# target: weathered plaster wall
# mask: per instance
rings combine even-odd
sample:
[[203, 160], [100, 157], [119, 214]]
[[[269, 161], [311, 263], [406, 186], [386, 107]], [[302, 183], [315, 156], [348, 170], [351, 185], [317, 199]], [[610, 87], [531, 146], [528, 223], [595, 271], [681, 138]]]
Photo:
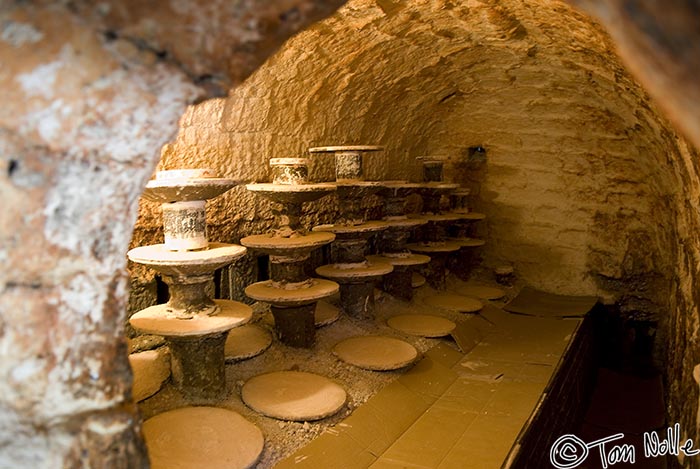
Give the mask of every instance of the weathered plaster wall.
[[[331, 17], [295, 37], [228, 97], [190, 108], [182, 120], [178, 138], [164, 149], [161, 167], [208, 165], [246, 181], [266, 180], [268, 158], [303, 155], [310, 145], [339, 143], [382, 143], [387, 151], [369, 158], [368, 178], [417, 179], [420, 173], [412, 158], [427, 153], [449, 155], [453, 163], [448, 172], [455, 180], [476, 189], [475, 207], [489, 215], [482, 232], [490, 241], [485, 250], [487, 266], [512, 261], [522, 279], [537, 287], [571, 294], [592, 293], [617, 302], [632, 316], [653, 317], [667, 307], [672, 253], [671, 214], [666, 203], [673, 187], [668, 167], [672, 154], [678, 154], [676, 138], [642, 90], [620, 64], [605, 33], [589, 19], [559, 1], [454, 2], [440, 1], [403, 2], [354, 0]], [[265, 229], [270, 219], [264, 203], [238, 189], [212, 204], [212, 236], [233, 241], [245, 232]], [[157, 222], [149, 208], [141, 212], [136, 244], [158, 239]], [[313, 175], [321, 181], [331, 178], [330, 159], [314, 155]], [[468, 147], [482, 145], [488, 149], [486, 164], [468, 161]]]
[[[187, 104], [219, 92], [203, 76], [217, 77], [226, 89], [246, 77], [286, 35], [333, 10], [340, 2], [292, 1], [234, 1], [236, 8], [220, 8], [214, 16], [207, 8], [211, 2], [148, 2], [148, 11], [122, 2], [0, 2], [0, 158], [2, 162], [0, 193], [4, 207], [0, 216], [0, 408], [0, 468], [113, 467], [147, 467], [137, 414], [130, 398], [131, 373], [128, 366], [123, 327], [127, 300], [125, 257], [137, 213], [139, 195], [158, 160], [160, 147], [174, 136], [178, 120]], [[231, 31], [217, 51], [208, 51], [209, 44], [222, 27], [212, 28], [212, 15]], [[158, 15], [171, 26], [158, 25]]]

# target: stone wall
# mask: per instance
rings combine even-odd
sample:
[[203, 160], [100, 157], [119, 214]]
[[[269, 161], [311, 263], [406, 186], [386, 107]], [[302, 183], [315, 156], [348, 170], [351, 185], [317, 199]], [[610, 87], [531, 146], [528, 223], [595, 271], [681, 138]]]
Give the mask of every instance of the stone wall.
[[[123, 2], [42, 1], [0, 2], [0, 143], [2, 211], [0, 217], [0, 435], [0, 468], [111, 467], [125, 469], [149, 466], [140, 435], [140, 421], [130, 397], [131, 378], [124, 337], [127, 291], [126, 252], [136, 219], [139, 196], [158, 160], [160, 146], [174, 137], [178, 120], [188, 103], [204, 99], [242, 81], [285, 37], [336, 8], [340, 1], [249, 1], [237, 2], [211, 2]], [[209, 50], [212, 41], [221, 39], [215, 51]], [[222, 23], [213, 28], [213, 18]]]

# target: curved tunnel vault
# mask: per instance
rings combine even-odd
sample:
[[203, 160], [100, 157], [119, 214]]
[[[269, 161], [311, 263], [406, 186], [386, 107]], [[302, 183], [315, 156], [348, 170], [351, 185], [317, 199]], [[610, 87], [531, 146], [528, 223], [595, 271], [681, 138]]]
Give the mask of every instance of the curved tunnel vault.
[[[654, 315], [667, 308], [671, 277], [673, 222], [668, 202], [675, 181], [669, 167], [670, 155], [679, 152], [676, 136], [617, 60], [607, 35], [592, 21], [559, 1], [452, 2], [438, 1], [405, 2], [353, 0], [333, 16], [289, 40], [283, 48], [228, 97], [191, 108], [181, 122], [179, 137], [164, 150], [161, 166], [169, 167], [205, 163], [244, 180], [265, 179], [267, 158], [303, 155], [309, 146], [344, 142], [385, 144], [385, 153], [368, 161], [370, 179], [417, 179], [415, 155], [438, 154], [451, 156], [448, 177], [475, 189], [474, 206], [488, 215], [486, 265], [512, 262], [520, 276], [530, 285], [567, 294], [598, 294], [636, 315]], [[223, 220], [214, 220], [223, 237], [234, 238], [236, 227], [256, 225], [255, 210], [232, 211], [225, 215], [239, 221], [224, 228]], [[487, 163], [470, 162], [467, 149], [480, 144], [487, 149]], [[329, 162], [318, 157], [313, 170], [319, 180], [330, 177]], [[249, 198], [236, 206], [255, 207], [257, 202]], [[228, 199], [247, 197], [242, 191], [234, 191]], [[222, 207], [234, 208], [230, 201], [221, 200]]]

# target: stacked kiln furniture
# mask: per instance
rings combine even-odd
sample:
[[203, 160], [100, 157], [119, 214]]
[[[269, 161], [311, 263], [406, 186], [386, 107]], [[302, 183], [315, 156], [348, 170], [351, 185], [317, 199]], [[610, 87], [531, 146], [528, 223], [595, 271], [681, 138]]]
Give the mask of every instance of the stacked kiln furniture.
[[383, 282], [384, 290], [397, 297], [410, 301], [413, 296], [413, 288], [412, 281], [414, 267], [430, 263], [430, 257], [425, 255], [411, 253], [406, 247], [407, 242], [415, 228], [428, 224], [428, 221], [420, 218], [409, 218], [406, 214], [405, 206], [406, 198], [420, 188], [420, 184], [413, 184], [401, 181], [388, 181], [383, 183], [379, 194], [384, 200], [384, 218], [387, 228], [381, 235], [380, 248], [381, 254], [367, 257], [370, 260], [376, 262], [389, 262], [395, 269], [384, 277]]
[[[275, 327], [282, 342], [295, 347], [310, 347], [314, 344], [315, 332], [314, 311], [318, 300], [328, 297], [338, 292], [338, 284], [329, 280], [310, 278], [305, 271], [306, 264], [312, 251], [333, 241], [335, 237], [332, 233], [322, 232], [308, 233], [300, 223], [303, 203], [319, 199], [336, 190], [333, 184], [308, 184], [308, 159], [280, 158], [269, 161], [273, 174], [273, 182], [269, 184], [249, 184], [247, 189], [265, 197], [273, 202], [273, 213], [280, 219], [279, 226], [273, 233], [246, 237], [240, 241], [245, 245], [269, 255], [271, 280], [256, 283], [246, 288], [246, 294], [254, 299], [270, 303], [275, 320]], [[248, 380], [241, 389], [241, 399], [252, 409], [271, 418], [304, 422], [318, 420], [334, 414], [345, 405], [347, 394], [341, 386], [325, 377], [302, 371], [277, 371], [256, 376]]]
[[144, 195], [149, 200], [162, 203], [165, 243], [134, 248], [128, 252], [129, 260], [146, 265], [158, 271], [169, 288], [170, 297], [167, 303], [147, 308], [133, 315], [129, 322], [138, 332], [164, 336], [170, 348], [173, 383], [185, 397], [194, 401], [216, 400], [226, 396], [224, 346], [228, 330], [250, 321], [252, 310], [246, 305], [232, 300], [211, 300], [206, 292], [206, 286], [212, 279], [215, 270], [231, 263], [247, 251], [244, 247], [232, 244], [209, 243], [206, 234], [206, 200], [216, 197], [237, 185], [237, 181], [213, 177], [212, 170], [172, 170], [158, 172], [155, 179], [147, 184]]
[[472, 268], [477, 263], [476, 249], [484, 245], [485, 241], [482, 239], [474, 237], [474, 223], [486, 219], [484, 214], [471, 211], [469, 205], [470, 190], [466, 188], [460, 188], [450, 194], [451, 204], [451, 212], [460, 215], [462, 217], [448, 228], [448, 239], [458, 243], [461, 247], [459, 254], [450, 264], [451, 270], [459, 277], [463, 280], [467, 280]]
[[[461, 277], [466, 277], [471, 267], [474, 249], [485, 245], [484, 239], [472, 238], [474, 222], [485, 220], [485, 214], [473, 212], [469, 209], [469, 201], [470, 192], [468, 188], [458, 187], [443, 195], [449, 196], [449, 203], [450, 211], [441, 213], [455, 219], [442, 225], [447, 241], [458, 244], [460, 248], [458, 255], [450, 258], [449, 266], [456, 268], [456, 273], [462, 274]], [[424, 180], [430, 183], [440, 184], [444, 182], [444, 161], [439, 159], [431, 159], [427, 157], [420, 157], [423, 167]], [[442, 197], [427, 200], [434, 210], [442, 210]]]
[[[461, 246], [455, 242], [446, 240], [448, 225], [460, 219], [459, 215], [444, 213], [441, 208], [441, 199], [457, 188], [459, 184], [446, 183], [441, 181], [442, 161], [420, 157], [417, 159], [423, 163], [423, 182], [418, 189], [423, 201], [423, 211], [417, 218], [428, 221], [426, 225], [421, 229], [421, 242], [407, 244], [408, 249], [413, 252], [430, 256], [430, 261], [424, 269], [424, 274], [429, 284], [435, 289], [442, 290], [446, 289], [447, 261], [448, 257], [459, 251]], [[440, 176], [436, 175], [438, 166], [440, 170]]]
[[[129, 321], [137, 331], [164, 336], [170, 348], [173, 383], [186, 398], [197, 403], [221, 399], [226, 397], [224, 345], [229, 330], [250, 320], [253, 311], [245, 304], [228, 300], [212, 300], [207, 296], [206, 286], [212, 279], [215, 270], [229, 264], [244, 254], [246, 249], [239, 245], [207, 242], [205, 202], [227, 191], [236, 185], [237, 181], [213, 177], [212, 170], [175, 170], [159, 172], [147, 186], [143, 195], [149, 200], [162, 203], [165, 244], [138, 247], [129, 251], [127, 256], [134, 262], [147, 265], [159, 272], [169, 287], [170, 297], [167, 304], [152, 306], [133, 315]], [[144, 421], [143, 432], [153, 469], [179, 467], [252, 467], [259, 458], [264, 446], [264, 437], [259, 429], [236, 412], [208, 406], [186, 407], [162, 413]], [[237, 435], [233, 442], [229, 435]]]
[[308, 184], [308, 160], [299, 158], [276, 158], [269, 160], [273, 175], [273, 183], [247, 184], [246, 189], [271, 200], [274, 217], [279, 220], [279, 226], [272, 233], [249, 236], [240, 240], [243, 245], [270, 256], [270, 280], [254, 283], [245, 289], [246, 294], [253, 299], [269, 303], [275, 320], [275, 328], [282, 343], [295, 347], [311, 348], [315, 339], [314, 311], [318, 300], [329, 297], [338, 292], [338, 283], [324, 279], [310, 278], [306, 272], [306, 264], [312, 251], [335, 240], [333, 233], [319, 232], [309, 233], [300, 223], [303, 203], [319, 199], [336, 190], [333, 184]]
[[338, 222], [332, 225], [323, 225], [314, 227], [314, 232], [327, 232], [336, 234], [336, 239], [331, 247], [332, 264], [321, 266], [316, 269], [318, 275], [339, 282], [342, 307], [347, 314], [353, 317], [363, 319], [373, 319], [375, 315], [374, 292], [375, 283], [393, 270], [392, 265], [386, 262], [369, 261], [365, 256], [369, 238], [388, 228], [386, 223], [378, 221], [366, 222], [362, 204], [363, 200], [378, 191], [381, 186], [380, 182], [363, 181], [363, 154], [383, 150], [382, 146], [363, 146], [335, 146], [310, 148], [310, 153], [331, 153], [335, 155], [336, 180], [334, 184], [337, 189], [340, 211]]

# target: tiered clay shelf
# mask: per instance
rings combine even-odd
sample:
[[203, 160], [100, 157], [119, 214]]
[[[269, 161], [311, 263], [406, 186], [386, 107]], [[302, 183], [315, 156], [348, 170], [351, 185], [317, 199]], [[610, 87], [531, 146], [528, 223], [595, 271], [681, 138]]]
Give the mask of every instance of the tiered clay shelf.
[[[213, 401], [219, 402], [226, 397], [224, 345], [229, 330], [250, 320], [253, 311], [245, 304], [228, 300], [213, 300], [206, 294], [206, 286], [212, 279], [215, 270], [229, 264], [244, 254], [247, 249], [237, 245], [207, 242], [205, 202], [236, 186], [236, 181], [214, 177], [209, 170], [177, 170], [160, 172], [147, 186], [144, 195], [147, 199], [162, 203], [164, 224], [165, 244], [140, 247], [130, 250], [128, 256], [132, 261], [149, 266], [160, 273], [169, 287], [170, 297], [167, 304], [152, 306], [133, 315], [129, 321], [136, 330], [165, 337], [170, 350], [172, 381], [186, 400], [200, 404]], [[251, 467], [259, 458], [264, 446], [264, 437], [259, 429], [236, 412], [208, 406], [199, 406], [167, 411], [145, 421], [143, 430], [152, 469], [180, 467]], [[230, 442], [227, 435], [236, 434], [235, 442]]]
[[384, 200], [384, 218], [387, 228], [382, 234], [380, 244], [380, 250], [381, 254], [367, 257], [370, 261], [387, 262], [393, 266], [395, 270], [383, 277], [383, 289], [394, 296], [409, 301], [413, 298], [413, 289], [412, 280], [415, 267], [429, 263], [431, 257], [424, 255], [412, 253], [406, 247], [407, 242], [416, 228], [426, 224], [428, 220], [409, 218], [406, 214], [405, 208], [406, 198], [420, 188], [420, 184], [413, 184], [401, 181], [388, 181], [383, 183], [379, 194]]
[[[471, 232], [470, 226], [473, 222], [486, 218], [483, 214], [470, 212], [468, 206], [469, 191], [452, 183], [443, 182], [443, 171], [444, 161], [427, 157], [419, 157], [423, 167], [423, 176], [425, 182], [420, 189], [424, 204], [422, 216], [429, 221], [424, 231], [423, 242], [410, 245], [410, 249], [416, 252], [428, 254], [432, 253], [431, 262], [425, 272], [428, 281], [435, 289], [444, 290], [448, 263], [451, 254], [458, 253], [458, 262], [451, 262], [452, 266], [464, 271], [468, 271], [466, 265], [471, 263], [471, 251], [485, 244], [483, 240], [469, 236]], [[446, 212], [443, 209], [443, 198], [451, 197], [457, 209]]]
[[336, 238], [331, 248], [332, 264], [321, 266], [316, 269], [317, 275], [339, 282], [342, 308], [350, 316], [363, 319], [371, 319], [375, 315], [374, 292], [374, 284], [393, 270], [392, 264], [384, 262], [369, 261], [365, 256], [369, 238], [386, 229], [387, 225], [383, 222], [366, 222], [361, 201], [380, 190], [380, 182], [363, 181], [362, 154], [381, 150], [380, 146], [334, 146], [311, 148], [310, 153], [331, 153], [335, 155], [336, 171], [336, 180], [335, 185], [341, 209], [338, 223], [331, 225], [321, 225], [313, 228], [313, 232], [335, 233]]
[[138, 331], [165, 337], [170, 349], [173, 382], [182, 394], [192, 401], [207, 401], [220, 399], [225, 395], [224, 346], [228, 331], [249, 321], [253, 311], [246, 305], [232, 300], [213, 300], [206, 294], [206, 285], [212, 278], [215, 270], [231, 263], [245, 253], [246, 249], [239, 245], [207, 242], [205, 202], [234, 187], [238, 182], [229, 179], [215, 178], [209, 170], [176, 170], [159, 172], [147, 185], [144, 195], [147, 199], [162, 203], [165, 239], [165, 244], [137, 247], [128, 252], [129, 260], [146, 265], [159, 272], [169, 287], [170, 297], [167, 303], [146, 308], [130, 317], [130, 324]]
[[428, 222], [422, 229], [421, 241], [408, 244], [406, 248], [415, 253], [430, 256], [430, 261], [424, 268], [422, 273], [431, 287], [440, 290], [444, 290], [446, 286], [447, 262], [449, 256], [459, 251], [461, 246], [457, 243], [446, 240], [446, 233], [447, 225], [459, 219], [459, 215], [442, 214], [440, 208], [440, 199], [451, 191], [458, 187], [458, 185], [438, 182], [428, 182], [420, 185], [419, 191], [423, 200], [423, 210], [418, 219]]
[[275, 328], [281, 342], [294, 347], [311, 347], [315, 339], [315, 311], [317, 302], [338, 292], [338, 285], [332, 281], [309, 277], [306, 272], [306, 264], [312, 251], [333, 241], [335, 237], [333, 233], [318, 232], [308, 233], [300, 222], [303, 203], [320, 199], [336, 190], [333, 184], [308, 184], [308, 160], [296, 158], [279, 158], [271, 160], [270, 164], [273, 171], [273, 183], [246, 185], [247, 189], [271, 201], [273, 205], [273, 211], [280, 224], [272, 233], [245, 237], [240, 241], [243, 245], [270, 256], [270, 280], [254, 283], [245, 289], [246, 294], [253, 299], [269, 303], [275, 320]]

